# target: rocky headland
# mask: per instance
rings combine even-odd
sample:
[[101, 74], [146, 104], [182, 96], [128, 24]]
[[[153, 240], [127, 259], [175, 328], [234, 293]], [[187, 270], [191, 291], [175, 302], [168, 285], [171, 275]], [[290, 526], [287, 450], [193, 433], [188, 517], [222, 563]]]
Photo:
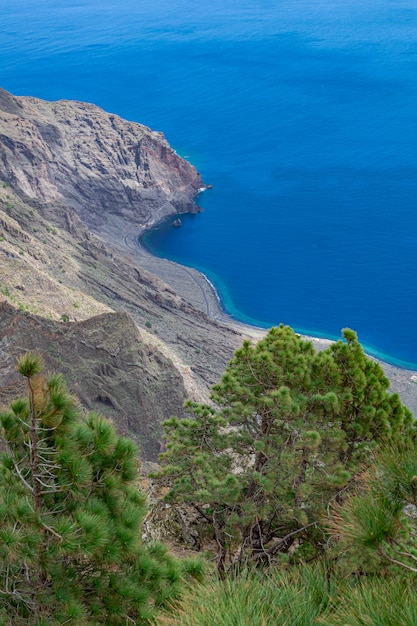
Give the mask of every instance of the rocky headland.
[[169, 145], [162, 134], [137, 123], [130, 122], [108, 113], [91, 104], [71, 101], [48, 102], [29, 97], [15, 97], [0, 89], [1, 172], [4, 179], [18, 192], [30, 200], [45, 202], [62, 202], [75, 211], [88, 226], [98, 230], [102, 228], [114, 229], [124, 222], [133, 226], [151, 226], [170, 214], [198, 211], [193, 199], [203, 184], [200, 176], [193, 166], [178, 156]]
[[[128, 122], [88, 104], [68, 101], [48, 102], [29, 97], [16, 97], [0, 89], [0, 302], [0, 387], [8, 397], [17, 381], [14, 365], [16, 354], [37, 348], [43, 354], [48, 366], [63, 372], [86, 408], [98, 408], [112, 417], [122, 430], [129, 430], [139, 442], [144, 458], [155, 459], [160, 442], [160, 421], [172, 414], [181, 413], [184, 398], [206, 399], [211, 385], [217, 381], [234, 349], [241, 343], [244, 332], [211, 317], [217, 309], [216, 299], [200, 273], [155, 260], [137, 246], [137, 234], [169, 215], [199, 210], [194, 201], [203, 182], [194, 167], [179, 157], [161, 135], [139, 124]], [[104, 338], [113, 345], [104, 351], [100, 346]], [[122, 337], [125, 347], [117, 349]], [[145, 406], [136, 399], [146, 398]], [[88, 357], [84, 352], [88, 343]]]
[[[160, 422], [172, 414], [181, 414], [185, 397], [207, 400], [210, 386], [217, 381], [230, 357], [245, 336], [259, 337], [263, 332], [231, 322], [222, 312], [210, 286], [200, 273], [151, 256], [137, 244], [139, 234], [168, 216], [200, 210], [194, 202], [204, 184], [197, 170], [173, 151], [161, 133], [106, 112], [91, 104], [68, 101], [48, 102], [30, 97], [15, 97], [0, 88], [0, 403], [6, 402], [18, 389], [18, 377], [14, 369], [16, 355], [34, 348], [42, 353], [48, 367], [62, 372], [86, 409], [97, 409], [112, 418], [122, 432], [129, 432], [140, 444], [143, 459], [155, 460], [160, 446]], [[383, 365], [395, 391], [399, 391], [405, 403], [417, 414], [417, 389], [415, 373]], [[326, 342], [315, 340], [318, 349]]]

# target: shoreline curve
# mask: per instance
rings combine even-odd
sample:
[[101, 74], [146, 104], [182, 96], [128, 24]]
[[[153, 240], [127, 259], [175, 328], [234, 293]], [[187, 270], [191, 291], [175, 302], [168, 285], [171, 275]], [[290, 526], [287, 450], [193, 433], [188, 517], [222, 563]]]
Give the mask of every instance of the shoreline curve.
[[[269, 329], [250, 325], [235, 319], [223, 310], [220, 298], [212, 282], [201, 272], [193, 268], [184, 266], [174, 261], [153, 255], [141, 242], [140, 237], [150, 228], [142, 224], [134, 230], [129, 229], [124, 238], [125, 245], [140, 266], [163, 280], [168, 284], [183, 298], [216, 322], [233, 329], [245, 337], [255, 340], [260, 340]], [[379, 362], [391, 384], [390, 388], [392, 392], [397, 392], [406, 406], [417, 416], [417, 370], [398, 366], [385, 361], [366, 351], [366, 347], [364, 346], [367, 356]], [[317, 350], [322, 350], [328, 347], [335, 340], [299, 333], [302, 337], [311, 341]]]

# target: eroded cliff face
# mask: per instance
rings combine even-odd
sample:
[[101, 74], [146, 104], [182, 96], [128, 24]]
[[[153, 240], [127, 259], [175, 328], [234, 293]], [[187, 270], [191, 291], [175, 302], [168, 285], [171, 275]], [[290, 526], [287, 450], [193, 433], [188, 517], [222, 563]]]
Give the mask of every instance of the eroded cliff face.
[[132, 436], [139, 443], [142, 459], [155, 461], [160, 450], [161, 432], [161, 422], [173, 414], [182, 415], [186, 391], [180, 373], [169, 358], [165, 357], [157, 347], [147, 343], [131, 316], [125, 313], [105, 313], [82, 322], [60, 323], [17, 310], [5, 302], [0, 303], [0, 404], [5, 404], [20, 393], [25, 393], [24, 381], [15, 370], [17, 357], [27, 351], [35, 351], [42, 354], [47, 370], [60, 372], [85, 409], [97, 411], [112, 419], [117, 425], [119, 432]]
[[85, 223], [97, 229], [111, 222], [111, 217], [116, 217], [132, 225], [149, 226], [174, 213], [198, 211], [193, 199], [203, 184], [195, 168], [173, 151], [161, 133], [155, 132], [140, 124], [126, 121], [91, 104], [71, 101], [49, 102], [30, 97], [15, 97], [0, 88], [0, 159], [2, 176], [17, 192], [29, 198], [47, 202], [63, 202], [77, 212]]
[[144, 458], [155, 460], [161, 441], [160, 421], [174, 414], [179, 415], [184, 397], [206, 400], [210, 386], [217, 381], [242, 338], [241, 332], [209, 317], [208, 303], [205, 299], [200, 307], [177, 291], [186, 280], [194, 280], [191, 271], [177, 267], [163, 268], [158, 276], [151, 272], [143, 256], [138, 256], [135, 239], [139, 230], [177, 212], [198, 210], [193, 201], [202, 182], [195, 169], [176, 155], [160, 134], [106, 113], [94, 106], [75, 102], [45, 102], [33, 98], [15, 97], [0, 89], [0, 404], [8, 398], [16, 385], [15, 358], [17, 354], [33, 349], [41, 350], [48, 367], [62, 371], [86, 408], [94, 408], [111, 416], [121, 431], [133, 434], [144, 448]]
[[107, 311], [127, 311], [147, 335], [146, 341], [151, 342], [175, 362], [184, 379], [189, 394], [196, 398], [204, 398], [210, 385], [217, 382], [227, 362], [242, 339], [240, 333], [210, 318], [183, 298], [168, 284], [141, 266], [133, 253], [129, 256], [118, 251], [111, 242], [99, 237], [84, 224], [74, 210], [62, 204], [23, 200], [8, 187], [0, 183], [0, 297], [17, 307], [44, 317], [58, 321], [63, 317], [72, 321], [80, 321]]

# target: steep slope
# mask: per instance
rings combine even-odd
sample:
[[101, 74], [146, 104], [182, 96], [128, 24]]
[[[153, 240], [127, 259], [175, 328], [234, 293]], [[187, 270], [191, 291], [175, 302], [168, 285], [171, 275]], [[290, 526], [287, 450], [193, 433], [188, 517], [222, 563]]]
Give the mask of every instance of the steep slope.
[[48, 102], [30, 97], [15, 97], [0, 88], [0, 167], [2, 177], [21, 195], [44, 202], [62, 202], [77, 212], [86, 224], [99, 228], [112, 223], [112, 219], [128, 222], [132, 225], [152, 225], [171, 213], [197, 211], [193, 199], [203, 184], [195, 168], [173, 151], [162, 135], [140, 124], [126, 121], [91, 104], [71, 101]]
[[186, 393], [181, 377], [176, 367], [156, 347], [149, 344], [131, 317], [125, 313], [106, 313], [83, 322], [61, 323], [19, 311], [5, 302], [0, 302], [0, 404], [5, 403], [22, 391], [21, 378], [14, 369], [17, 357], [24, 352], [35, 350], [43, 355], [48, 370], [62, 372], [70, 388], [86, 409], [98, 411], [113, 419], [121, 432], [132, 435], [140, 445], [142, 459], [156, 460], [160, 446], [161, 435], [160, 422], [174, 414], [181, 415]]
[[55, 203], [25, 202], [7, 186], [0, 185], [0, 296], [18, 308], [56, 320], [79, 321], [106, 311], [127, 311], [146, 332], [148, 339], [175, 362], [185, 380], [189, 393], [198, 397], [212, 384], [217, 381], [233, 351], [241, 341], [241, 334], [216, 322], [181, 298], [170, 286], [142, 268], [132, 259], [117, 252], [113, 246], [100, 239], [83, 224], [75, 212], [64, 205]]
[[[14, 358], [19, 351], [37, 348], [43, 352], [48, 365], [63, 371], [86, 407], [97, 407], [111, 415], [121, 428], [137, 434], [149, 458], [154, 458], [159, 445], [159, 421], [179, 410], [186, 395], [204, 400], [211, 384], [217, 381], [233, 351], [241, 343], [241, 333], [209, 318], [207, 300], [191, 304], [167, 283], [145, 269], [138, 254], [135, 240], [139, 231], [172, 213], [198, 210], [193, 201], [202, 183], [194, 167], [177, 156], [160, 134], [106, 113], [94, 106], [75, 102], [50, 103], [27, 97], [16, 98], [0, 89], [0, 299], [21, 310], [11, 312], [5, 304], [0, 308], [0, 325], [3, 329], [0, 388], [14, 380]], [[117, 350], [118, 341], [137, 346], [136, 351], [154, 355], [153, 362], [141, 359], [142, 372], [152, 372], [152, 385], [146, 375], [135, 376], [133, 388], [129, 384], [131, 369], [131, 348]], [[170, 265], [170, 271], [160, 274], [175, 283], [187, 296], [186, 280], [197, 280], [191, 272]], [[98, 362], [103, 361], [103, 372], [109, 371], [107, 353], [118, 354], [117, 374], [107, 378], [97, 374]], [[113, 347], [104, 352], [99, 348], [105, 337], [111, 338]], [[86, 356], [81, 349], [87, 330], [90, 353]], [[131, 317], [111, 315], [113, 311], [129, 313]], [[137, 400], [146, 397], [145, 405]]]

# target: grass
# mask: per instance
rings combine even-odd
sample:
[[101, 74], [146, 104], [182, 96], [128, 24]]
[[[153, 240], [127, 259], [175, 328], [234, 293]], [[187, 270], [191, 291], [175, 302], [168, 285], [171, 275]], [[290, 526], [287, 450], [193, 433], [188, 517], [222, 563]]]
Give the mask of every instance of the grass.
[[340, 587], [338, 593], [333, 600], [333, 609], [326, 619], [317, 622], [324, 626], [417, 626], [417, 602], [415, 594], [415, 585], [411, 576], [407, 581], [404, 577], [381, 579], [371, 577], [366, 580], [357, 584], [350, 584]]
[[327, 575], [323, 567], [300, 566], [289, 570], [272, 570], [266, 573], [254, 573], [222, 580], [213, 579], [205, 584], [192, 585], [184, 595], [182, 601], [160, 616], [156, 623], [160, 626], [347, 626], [417, 626], [417, 601], [415, 595], [415, 577], [371, 576], [361, 579], [353, 577], [349, 582]]
[[329, 584], [322, 569], [305, 567], [292, 572], [256, 573], [244, 575], [237, 578], [232, 577], [222, 581], [216, 579], [205, 585], [193, 586], [185, 596], [181, 604], [173, 607], [171, 614], [166, 614], [159, 620], [158, 624], [190, 626], [261, 626], [273, 625], [278, 626], [311, 626], [319, 616], [326, 613], [330, 597]]

